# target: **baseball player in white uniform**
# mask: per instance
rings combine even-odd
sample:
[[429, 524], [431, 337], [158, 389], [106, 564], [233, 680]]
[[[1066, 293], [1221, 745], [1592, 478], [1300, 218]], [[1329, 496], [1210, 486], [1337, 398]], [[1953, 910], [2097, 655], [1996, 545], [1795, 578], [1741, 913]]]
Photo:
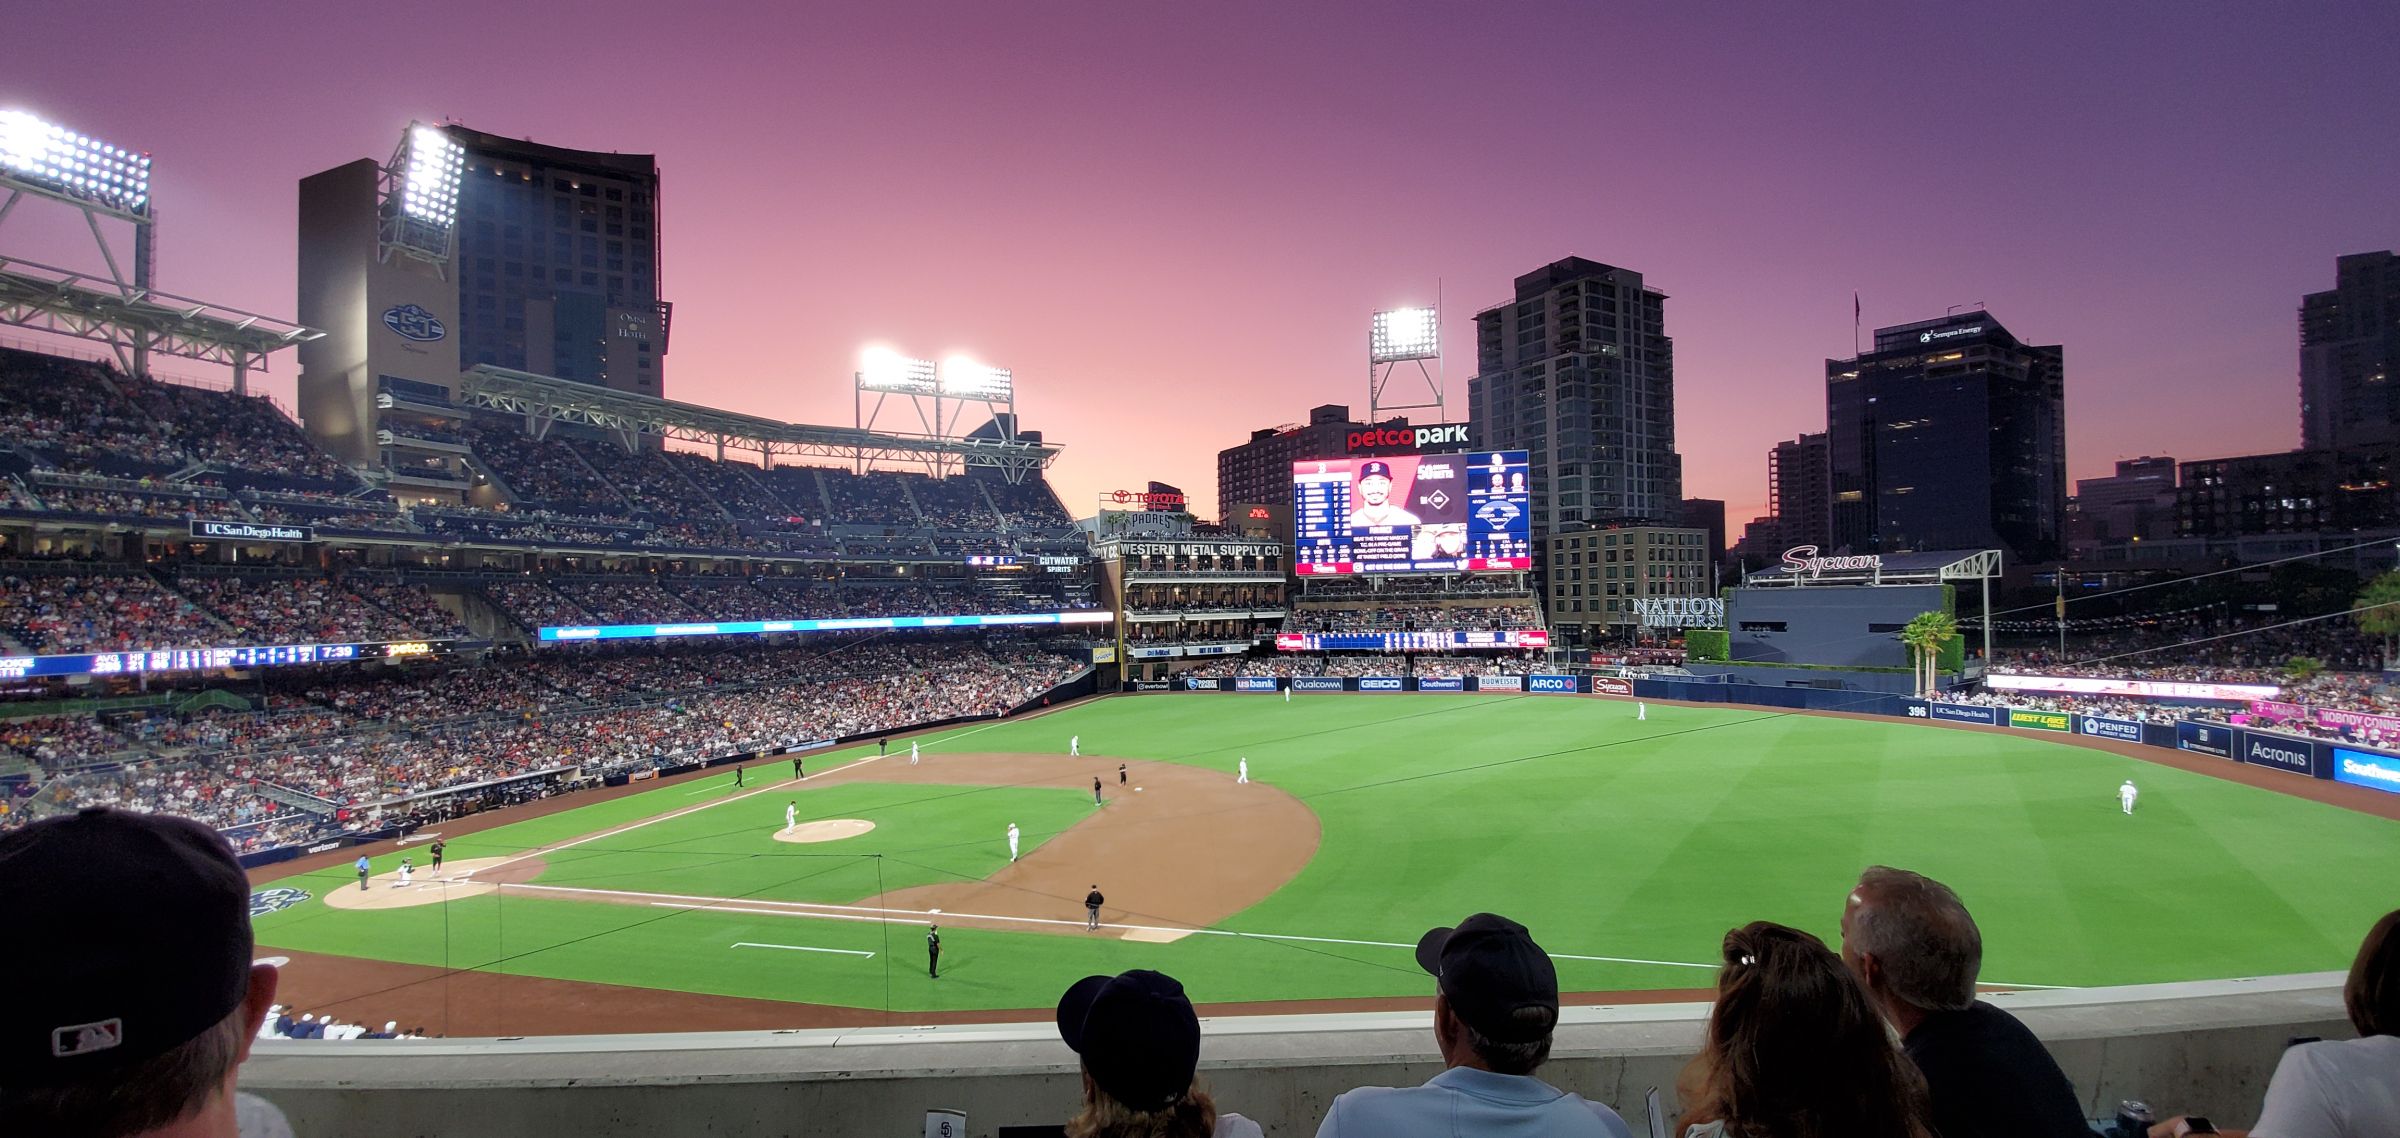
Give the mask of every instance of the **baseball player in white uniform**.
[[796, 802], [787, 803], [786, 814], [786, 831], [796, 828]]
[[1637, 702], [1637, 721], [1646, 721], [1646, 703], [1641, 702]]
[[909, 759], [910, 765], [918, 765], [920, 756], [918, 743], [912, 740], [910, 748], [910, 754]]
[[1020, 840], [1020, 829], [1012, 820], [1007, 829], [1007, 837], [1011, 863], [1018, 859]]
[[408, 887], [411, 883], [411, 879], [413, 871], [413, 865], [411, 859], [404, 856], [398, 868], [398, 887]]
[[1282, 693], [1284, 702], [1289, 703], [1291, 699], [1292, 690], [1287, 681]]
[[1070, 743], [1070, 753], [1071, 757], [1080, 756], [1080, 739], [1079, 735], [1071, 736]]
[[1238, 761], [1238, 772], [1237, 783], [1245, 784], [1250, 782], [1247, 760], [1245, 756]]
[[2120, 786], [2118, 793], [2123, 813], [2130, 816], [2133, 812], [2136, 800], [2138, 796], [2138, 790], [2133, 781], [2129, 779]]

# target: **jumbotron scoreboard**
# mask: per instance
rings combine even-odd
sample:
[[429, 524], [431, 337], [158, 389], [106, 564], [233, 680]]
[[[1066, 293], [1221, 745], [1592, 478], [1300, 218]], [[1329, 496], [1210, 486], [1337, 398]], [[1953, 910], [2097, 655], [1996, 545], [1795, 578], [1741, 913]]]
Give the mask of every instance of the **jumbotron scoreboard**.
[[1294, 463], [1294, 571], [1302, 576], [1390, 573], [1530, 570], [1530, 467], [1524, 450], [1310, 460]]

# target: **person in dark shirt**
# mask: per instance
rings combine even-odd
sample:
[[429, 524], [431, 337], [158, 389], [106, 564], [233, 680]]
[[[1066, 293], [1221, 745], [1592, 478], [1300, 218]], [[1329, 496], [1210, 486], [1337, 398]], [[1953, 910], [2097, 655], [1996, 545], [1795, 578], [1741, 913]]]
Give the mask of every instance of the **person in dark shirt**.
[[2088, 1138], [2090, 1131], [2073, 1085], [2032, 1032], [2008, 1012], [1975, 998], [1982, 951], [1979, 929], [1956, 893], [1940, 883], [1913, 872], [1878, 866], [1867, 869], [1848, 898], [1841, 920], [1842, 958], [1902, 1040], [1904, 1050], [1924, 1075], [1930, 1094], [1934, 1128], [1941, 1138]]

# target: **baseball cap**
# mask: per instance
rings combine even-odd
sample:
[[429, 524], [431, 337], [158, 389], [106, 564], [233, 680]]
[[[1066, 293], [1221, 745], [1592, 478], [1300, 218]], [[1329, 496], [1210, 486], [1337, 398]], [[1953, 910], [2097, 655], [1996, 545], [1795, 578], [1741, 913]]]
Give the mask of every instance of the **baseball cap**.
[[1436, 927], [1420, 937], [1415, 956], [1422, 969], [1436, 977], [1453, 1013], [1483, 1036], [1501, 1043], [1531, 1043], [1548, 1035], [1550, 1024], [1535, 1030], [1515, 1020], [1515, 1012], [1528, 1007], [1546, 1008], [1555, 1013], [1560, 1005], [1554, 964], [1532, 939], [1526, 927], [1494, 914], [1478, 912], [1453, 927]]
[[1390, 466], [1387, 462], [1379, 461], [1368, 461], [1362, 465], [1360, 472], [1360, 479], [1379, 476], [1388, 479], [1392, 478], [1392, 471]]
[[1200, 1030], [1196, 1014], [1179, 981], [1153, 970], [1132, 970], [1115, 977], [1090, 975], [1070, 986], [1058, 1004], [1057, 1019], [1061, 1037], [1080, 1057], [1095, 1083], [1112, 1098], [1134, 1110], [1153, 1111], [1172, 1105], [1191, 1087], [1199, 1058]]
[[172, 1050], [226, 1019], [247, 995], [253, 948], [248, 881], [227, 845], [213, 831], [189, 819], [96, 807], [31, 823], [0, 838], [0, 911], [39, 920], [42, 928], [0, 937], [0, 974], [27, 979], [0, 1004], [0, 1079], [13, 1084], [55, 1085], [89, 1080]]

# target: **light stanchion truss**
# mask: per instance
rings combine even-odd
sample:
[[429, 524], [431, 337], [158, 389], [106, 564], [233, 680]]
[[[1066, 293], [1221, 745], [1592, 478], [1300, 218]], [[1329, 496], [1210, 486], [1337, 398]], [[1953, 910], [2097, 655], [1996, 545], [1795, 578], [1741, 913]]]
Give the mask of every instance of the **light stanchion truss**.
[[1009, 483], [1021, 483], [1051, 465], [1061, 447], [1017, 439], [995, 439], [906, 434], [857, 428], [794, 424], [489, 365], [477, 365], [461, 374], [456, 394], [459, 404], [524, 416], [529, 433], [539, 438], [558, 422], [611, 431], [628, 447], [641, 435], [712, 446], [721, 460], [727, 450], [755, 451], [770, 465], [774, 455], [831, 459], [847, 463], [897, 463], [923, 466], [932, 473], [957, 464], [995, 469]]
[[268, 356], [281, 349], [322, 337], [325, 333], [287, 321], [138, 287], [125, 287], [121, 282], [0, 255], [0, 324], [109, 344], [123, 370], [136, 374], [146, 371], [145, 356], [154, 353], [224, 365], [235, 370], [235, 391], [247, 394], [246, 374], [254, 368], [263, 370]]

